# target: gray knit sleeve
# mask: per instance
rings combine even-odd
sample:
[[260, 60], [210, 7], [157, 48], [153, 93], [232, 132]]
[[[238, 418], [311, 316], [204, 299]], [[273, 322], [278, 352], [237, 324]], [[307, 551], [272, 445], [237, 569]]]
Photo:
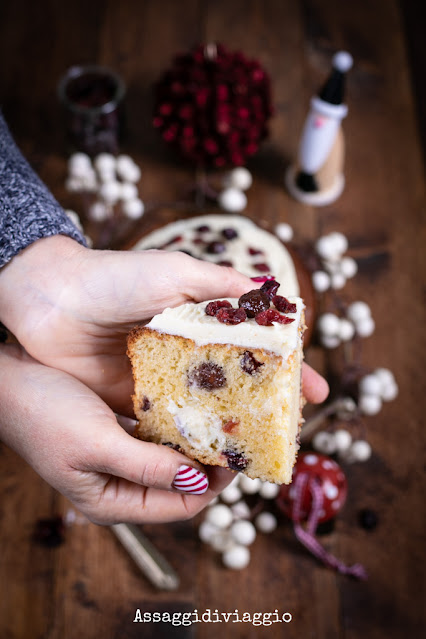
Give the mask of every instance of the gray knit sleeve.
[[0, 268], [12, 259], [16, 254], [35, 241], [44, 237], [60, 234], [66, 235], [85, 245], [84, 237], [69, 219], [62, 208], [47, 188], [31, 168], [20, 152], [13, 140], [4, 120], [0, 112]]

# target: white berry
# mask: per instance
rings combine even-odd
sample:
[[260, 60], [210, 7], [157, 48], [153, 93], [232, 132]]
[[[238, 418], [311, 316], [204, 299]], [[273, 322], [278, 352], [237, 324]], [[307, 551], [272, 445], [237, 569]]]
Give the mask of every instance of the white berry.
[[337, 429], [334, 434], [336, 447], [338, 452], [346, 451], [350, 446], [352, 442], [352, 436], [347, 430], [343, 429]]
[[334, 434], [324, 431], [320, 431], [315, 434], [312, 441], [313, 448], [319, 452], [325, 454], [333, 454], [336, 450], [336, 444]]
[[352, 339], [355, 333], [355, 328], [353, 324], [347, 319], [343, 318], [340, 321], [338, 336], [342, 341], [348, 341]]
[[324, 313], [319, 317], [318, 322], [318, 329], [323, 335], [332, 336], [338, 335], [339, 330], [340, 326], [340, 320], [335, 314], [331, 313]]
[[272, 513], [264, 511], [257, 516], [255, 520], [255, 525], [258, 530], [263, 533], [270, 533], [277, 528], [277, 519]]
[[208, 521], [203, 521], [200, 525], [198, 531], [199, 536], [201, 540], [205, 543], [211, 543], [213, 536], [217, 533], [218, 529], [215, 525]]
[[375, 415], [379, 413], [382, 407], [382, 401], [380, 397], [376, 395], [362, 394], [359, 399], [358, 405], [361, 412], [367, 415]]
[[341, 255], [347, 251], [348, 247], [348, 241], [345, 235], [339, 232], [333, 232], [328, 236], [330, 240], [333, 244], [335, 250], [337, 254]]
[[259, 491], [260, 496], [264, 498], [265, 499], [274, 499], [278, 494], [280, 490], [280, 489], [279, 485], [273, 483], [267, 482], [262, 482]]
[[82, 231], [83, 229], [80, 219], [78, 215], [75, 211], [68, 209], [65, 212], [67, 216], [73, 223], [78, 229]]
[[356, 461], [365, 461], [369, 459], [371, 455], [372, 451], [371, 447], [369, 443], [363, 440], [356, 440], [352, 445], [349, 452], [349, 456]]
[[82, 190], [86, 191], [93, 192], [97, 190], [98, 186], [96, 175], [93, 171], [89, 171], [85, 175], [81, 177], [81, 180]]
[[126, 216], [131, 219], [138, 219], [143, 216], [144, 210], [144, 206], [143, 202], [139, 199], [133, 199], [127, 200], [123, 203], [123, 211]]
[[65, 185], [66, 190], [70, 192], [78, 192], [82, 190], [83, 190], [81, 179], [76, 177], [71, 177], [66, 180]]
[[285, 223], [278, 223], [275, 228], [275, 232], [279, 239], [284, 242], [289, 242], [293, 239], [294, 233], [292, 228], [289, 224]]
[[68, 168], [70, 172], [73, 172], [82, 168], [83, 166], [86, 170], [91, 168], [91, 162], [90, 158], [87, 154], [79, 152], [71, 155], [68, 161]]
[[385, 401], [393, 401], [398, 396], [399, 390], [397, 384], [394, 382], [382, 389], [381, 394], [381, 398]]
[[133, 167], [135, 164], [134, 160], [128, 155], [124, 154], [120, 154], [116, 159], [116, 166], [117, 170], [122, 170], [123, 168], [125, 169], [129, 167]]
[[120, 195], [120, 184], [115, 181], [109, 181], [111, 182], [106, 182], [102, 184], [99, 190], [99, 194], [102, 199], [110, 204], [114, 204], [118, 199]]
[[348, 307], [347, 314], [348, 319], [356, 323], [364, 319], [371, 317], [371, 311], [369, 306], [365, 302], [359, 301], [354, 302]]
[[231, 548], [234, 544], [233, 540], [228, 530], [217, 530], [212, 536], [211, 540], [209, 542], [213, 549], [219, 552], [223, 552]]
[[318, 292], [323, 292], [327, 291], [330, 287], [331, 283], [330, 276], [324, 271], [315, 271], [312, 276], [312, 281], [314, 289]]
[[249, 507], [245, 501], [239, 501], [231, 506], [231, 510], [233, 515], [235, 519], [247, 519], [249, 518], [251, 513]]
[[231, 510], [226, 505], [222, 504], [216, 504], [208, 508], [206, 515], [206, 520], [214, 525], [219, 528], [227, 528], [231, 523], [233, 518]]
[[229, 568], [237, 570], [245, 568], [249, 564], [250, 558], [250, 553], [249, 549], [245, 546], [235, 545], [224, 553], [222, 557], [224, 565]]
[[395, 384], [395, 379], [393, 374], [389, 369], [383, 368], [376, 368], [373, 373], [378, 379], [381, 385], [382, 391], [387, 385], [391, 384]]
[[224, 489], [220, 494], [221, 498], [225, 503], [232, 504], [240, 500], [242, 496], [241, 490], [235, 485], [231, 484]]
[[243, 493], [248, 494], [254, 494], [258, 492], [260, 488], [261, 484], [261, 479], [252, 479], [246, 476], [247, 475], [242, 475], [239, 482], [239, 486]]
[[138, 195], [138, 190], [135, 184], [129, 182], [125, 182], [120, 184], [120, 199], [125, 200], [130, 200], [137, 199]]
[[116, 166], [116, 171], [119, 176], [123, 181], [134, 182], [138, 182], [141, 177], [141, 171], [139, 167], [129, 156], [125, 155], [121, 155], [117, 157]]
[[95, 157], [94, 161], [94, 165], [97, 171], [101, 173], [105, 172], [110, 173], [114, 173], [116, 166], [116, 162], [115, 158], [112, 154], [108, 153], [102, 153]]
[[110, 208], [102, 202], [98, 201], [93, 203], [89, 209], [89, 216], [92, 220], [97, 222], [101, 222], [105, 220], [110, 217]]
[[348, 279], [354, 277], [358, 270], [358, 266], [356, 262], [353, 258], [346, 256], [348, 257], [343, 257], [340, 263], [340, 269], [343, 275]]
[[116, 182], [116, 175], [115, 171], [98, 171], [98, 178], [100, 182], [101, 183], [112, 182]]
[[359, 336], [363, 337], [367, 337], [371, 336], [374, 332], [375, 328], [375, 323], [372, 317], [366, 317], [356, 322], [356, 331]]
[[256, 531], [254, 525], [250, 521], [244, 520], [240, 520], [233, 523], [230, 529], [231, 536], [236, 543], [241, 544], [246, 546], [251, 544], [254, 542], [256, 535]]
[[221, 208], [227, 211], [232, 212], [237, 212], [242, 211], [246, 207], [247, 203], [247, 197], [241, 190], [231, 187], [224, 190], [219, 194], [218, 199], [218, 203]]
[[320, 257], [326, 260], [330, 260], [335, 261], [338, 257], [338, 253], [336, 253], [335, 246], [333, 240], [328, 236], [323, 236], [316, 241], [315, 247], [317, 252]]
[[224, 182], [224, 186], [229, 187], [234, 187], [244, 191], [250, 188], [252, 184], [253, 179], [251, 173], [246, 168], [242, 167], [238, 167], [229, 172], [225, 177]]
[[332, 349], [336, 348], [341, 344], [341, 340], [338, 336], [330, 335], [322, 335], [320, 339], [321, 344], [324, 348], [328, 349]]
[[334, 290], [338, 290], [342, 289], [345, 285], [346, 283], [346, 279], [345, 277], [342, 273], [338, 272], [331, 275], [331, 286]]
[[362, 394], [376, 395], [380, 396], [381, 394], [382, 386], [378, 377], [374, 374], [370, 374], [365, 376], [360, 380], [359, 385], [359, 389]]

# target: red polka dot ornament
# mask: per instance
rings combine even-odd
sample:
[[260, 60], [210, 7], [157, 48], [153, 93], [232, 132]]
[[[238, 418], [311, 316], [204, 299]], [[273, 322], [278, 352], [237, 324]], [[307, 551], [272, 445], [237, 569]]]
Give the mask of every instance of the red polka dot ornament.
[[280, 492], [276, 499], [277, 505], [293, 522], [296, 536], [303, 545], [327, 566], [345, 574], [361, 579], [366, 579], [367, 575], [363, 565], [357, 564], [348, 567], [324, 549], [315, 537], [318, 524], [325, 522], [335, 517], [346, 501], [347, 493], [347, 484], [345, 475], [339, 465], [329, 457], [311, 452], [299, 453], [293, 472], [292, 483], [281, 487]]

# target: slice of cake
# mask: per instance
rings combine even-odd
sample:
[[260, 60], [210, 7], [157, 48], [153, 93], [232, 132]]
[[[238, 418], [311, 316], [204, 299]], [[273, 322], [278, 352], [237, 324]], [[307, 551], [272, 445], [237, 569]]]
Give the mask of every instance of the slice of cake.
[[139, 422], [137, 437], [173, 447], [204, 464], [224, 466], [244, 473], [251, 477], [278, 483], [290, 483], [298, 446], [298, 437], [303, 399], [301, 393], [302, 337], [304, 328], [304, 304], [299, 297], [286, 298], [276, 294], [279, 284], [268, 280], [261, 288], [250, 292], [238, 299], [218, 300], [169, 308], [152, 319], [148, 325], [134, 328], [128, 339], [128, 354], [131, 360], [135, 385], [134, 409]]

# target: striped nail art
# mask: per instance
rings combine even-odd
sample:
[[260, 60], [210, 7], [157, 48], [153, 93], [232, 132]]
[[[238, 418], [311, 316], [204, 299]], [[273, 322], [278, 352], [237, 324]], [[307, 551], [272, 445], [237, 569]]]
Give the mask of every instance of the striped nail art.
[[187, 465], [181, 465], [178, 470], [172, 484], [172, 487], [180, 491], [192, 494], [201, 494], [205, 493], [208, 487], [208, 479], [206, 475], [200, 471]]

